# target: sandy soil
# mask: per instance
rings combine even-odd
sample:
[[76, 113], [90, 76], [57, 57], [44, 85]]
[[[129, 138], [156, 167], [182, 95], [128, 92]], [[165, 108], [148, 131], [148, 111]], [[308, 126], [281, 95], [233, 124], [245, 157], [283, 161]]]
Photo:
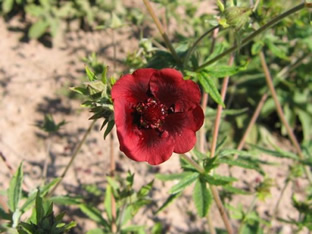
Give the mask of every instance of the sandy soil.
[[[108, 65], [112, 65], [112, 48], [109, 32], [102, 31], [90, 33], [84, 32], [73, 32], [66, 34], [57, 47], [49, 48], [37, 41], [20, 42], [23, 34], [20, 29], [21, 25], [17, 20], [13, 20], [8, 25], [0, 18], [0, 150], [15, 171], [20, 162], [24, 160], [25, 184], [29, 189], [33, 189], [42, 182], [42, 175], [44, 171], [44, 165], [48, 165], [47, 170], [47, 179], [50, 180], [60, 174], [70, 158], [70, 154], [90, 124], [88, 111], [80, 107], [79, 101], [66, 96], [68, 87], [78, 83], [83, 75], [84, 64], [81, 59], [94, 51], [98, 54], [100, 59]], [[55, 194], [85, 194], [84, 185], [95, 184], [104, 192], [109, 168], [109, 156], [110, 144], [109, 140], [103, 141], [103, 133], [99, 131], [100, 122], [91, 133], [68, 174]], [[157, 207], [149, 207], [138, 214], [133, 223], [150, 225], [156, 220], [162, 222], [168, 233], [197, 233], [201, 230], [208, 230], [205, 219], [196, 218], [196, 212], [191, 200], [192, 188], [185, 190], [184, 195], [168, 208], [157, 216], [153, 216], [152, 212]], [[157, 167], [151, 167], [144, 163], [136, 163], [117, 153], [118, 170], [117, 174], [124, 177], [129, 169], [135, 173], [135, 189], [154, 179], [155, 172], [180, 172], [178, 156], [174, 155], [169, 161]], [[257, 203], [256, 208], [264, 217], [271, 215], [285, 178], [289, 161], [280, 161], [278, 166], [265, 168], [271, 177], [275, 179], [276, 188], [272, 190], [272, 196], [264, 203]], [[57, 123], [64, 120], [68, 123], [63, 127], [59, 136], [55, 136], [49, 139], [34, 125], [48, 113], [53, 115]], [[127, 53], [133, 51], [137, 44], [137, 40], [132, 34], [130, 28], [120, 29], [117, 37], [118, 51], [118, 59], [122, 60]], [[79, 212], [76, 207], [69, 207], [66, 211], [72, 220], [78, 220], [78, 225], [72, 233], [84, 233], [95, 225]], [[173, 183], [163, 183], [156, 179], [151, 197], [159, 206], [164, 202]], [[252, 189], [256, 186], [259, 174], [236, 169], [233, 174], [242, 179], [238, 186]], [[291, 207], [289, 196], [285, 196], [280, 206], [280, 216], [285, 218], [289, 216], [296, 217], [297, 213]], [[0, 189], [8, 188], [10, 172], [4, 163], [0, 160]], [[268, 233], [277, 233], [279, 229], [284, 233], [292, 233], [290, 226], [274, 222], [272, 228]], [[253, 197], [236, 196], [232, 204], [241, 204], [247, 208]], [[212, 209], [213, 221], [218, 228], [223, 226], [215, 205]], [[228, 174], [227, 168], [220, 168], [219, 174]], [[285, 194], [290, 194], [294, 189], [289, 186]], [[114, 141], [115, 153], [118, 148], [118, 142]]]

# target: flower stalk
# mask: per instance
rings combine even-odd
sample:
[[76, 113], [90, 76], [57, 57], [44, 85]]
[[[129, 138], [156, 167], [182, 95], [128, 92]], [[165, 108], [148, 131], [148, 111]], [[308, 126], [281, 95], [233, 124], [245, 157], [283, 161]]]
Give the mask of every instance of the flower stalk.
[[60, 177], [59, 177], [60, 179], [55, 185], [52, 189], [47, 195], [47, 197], [49, 197], [54, 193], [57, 188], [61, 183], [66, 175], [69, 169], [73, 163], [79, 152], [82, 146], [85, 142], [93, 127], [95, 125], [96, 119], [92, 121], [87, 130], [83, 136], [83, 137], [78, 144], [72, 155], [70, 160], [64, 170]]
[[[265, 57], [263, 52], [261, 51], [259, 55], [260, 56], [261, 64], [265, 74], [265, 78], [270, 91], [275, 104], [278, 115], [281, 121], [284, 125], [292, 143], [297, 151], [298, 155], [301, 160], [304, 160], [304, 156], [301, 149], [300, 145], [289, 124], [285, 117], [280, 103], [277, 96], [269, 69], [267, 65]], [[304, 167], [305, 173], [310, 183], [311, 185], [312, 183], [312, 177], [310, 172], [310, 168]]]

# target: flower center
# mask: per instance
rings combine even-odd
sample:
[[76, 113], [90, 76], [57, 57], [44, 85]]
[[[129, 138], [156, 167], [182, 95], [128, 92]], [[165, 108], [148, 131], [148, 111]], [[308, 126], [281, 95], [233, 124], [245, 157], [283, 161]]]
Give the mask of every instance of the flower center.
[[148, 98], [145, 102], [141, 102], [136, 105], [135, 109], [139, 115], [140, 116], [139, 121], [140, 126], [144, 128], [148, 128], [157, 129], [161, 131], [162, 131], [162, 126], [165, 119], [168, 114], [168, 108], [163, 104], [154, 98]]

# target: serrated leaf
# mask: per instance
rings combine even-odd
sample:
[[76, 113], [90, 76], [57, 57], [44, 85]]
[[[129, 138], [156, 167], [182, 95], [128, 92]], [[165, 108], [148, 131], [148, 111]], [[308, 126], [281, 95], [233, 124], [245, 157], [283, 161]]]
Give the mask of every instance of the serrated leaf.
[[181, 191], [186, 187], [191, 184], [198, 178], [199, 174], [200, 173], [194, 172], [190, 173], [184, 177], [175, 185], [169, 190], [169, 193], [173, 194], [177, 193]]
[[7, 192], [8, 196], [8, 203], [9, 209], [13, 212], [18, 209], [18, 204], [20, 200], [22, 191], [23, 175], [23, 163], [21, 163], [18, 168], [18, 169], [13, 176], [10, 182], [10, 184]]
[[205, 182], [199, 179], [199, 180], [196, 181], [195, 186], [193, 192], [193, 199], [197, 212], [200, 217], [205, 217], [207, 213], [212, 202], [212, 196], [209, 190], [208, 190]]
[[223, 150], [218, 153], [218, 157], [229, 156], [239, 155], [240, 156], [250, 156], [253, 154], [247, 151], [232, 149], [226, 149], [224, 150]]
[[225, 107], [224, 102], [223, 104], [222, 98], [215, 84], [212, 79], [212, 78], [202, 75], [199, 75], [199, 81], [202, 86], [203, 87], [205, 92], [207, 93], [212, 97], [215, 102], [221, 105], [223, 106], [221, 107]]
[[235, 181], [237, 181], [237, 179], [233, 177], [231, 177], [221, 176], [216, 174], [212, 175], [204, 174], [205, 175], [201, 175], [201, 178], [208, 183], [214, 185], [226, 185]]
[[155, 213], [155, 215], [156, 215], [163, 210], [168, 206], [177, 198], [181, 195], [181, 191], [180, 193], [173, 194], [168, 197], [164, 203]]
[[102, 225], [107, 227], [109, 226], [107, 222], [103, 217], [101, 213], [97, 208], [90, 206], [86, 204], [83, 204], [79, 206], [79, 207], [83, 213], [89, 217], [92, 220], [98, 223], [98, 224], [102, 224]]
[[31, 26], [28, 32], [28, 36], [32, 39], [36, 39], [42, 36], [46, 31], [49, 26], [48, 22], [42, 19], [40, 20], [39, 20], [33, 24]]

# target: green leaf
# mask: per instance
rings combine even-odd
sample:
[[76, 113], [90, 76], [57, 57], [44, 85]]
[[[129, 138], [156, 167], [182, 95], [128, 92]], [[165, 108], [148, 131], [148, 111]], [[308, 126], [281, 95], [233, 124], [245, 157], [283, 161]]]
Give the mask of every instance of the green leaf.
[[187, 174], [188, 176], [189, 172], [181, 172], [183, 173], [178, 173], [166, 174], [162, 174], [160, 173], [155, 175], [156, 178], [163, 181], [178, 180], [184, 178]]
[[199, 179], [199, 180], [196, 181], [195, 186], [193, 192], [193, 198], [195, 206], [199, 216], [201, 217], [205, 217], [207, 213], [212, 202], [212, 196], [209, 190], [208, 190], [205, 182]]
[[223, 106], [221, 107], [225, 107], [224, 102], [223, 104], [222, 98], [214, 82], [211, 77], [205, 76], [201, 74], [199, 76], [199, 81], [202, 86], [203, 87], [205, 92], [209, 94], [213, 99], [217, 103], [221, 105]]
[[106, 138], [109, 133], [110, 133], [113, 128], [115, 124], [115, 121], [114, 120], [110, 120], [107, 125], [107, 127], [104, 133], [104, 140]]
[[212, 175], [205, 174], [200, 177], [205, 181], [210, 184], [217, 185], [226, 185], [235, 181], [237, 181], [237, 179], [233, 177], [231, 177], [221, 176], [216, 174]]
[[[31, 193], [21, 208], [21, 210], [23, 213], [29, 209], [32, 205], [34, 202], [36, 198], [37, 192], [37, 188], [35, 191]], [[41, 196], [45, 196], [50, 190], [60, 179], [61, 178], [56, 178], [49, 183], [40, 188], [40, 194]]]
[[181, 191], [186, 187], [191, 184], [198, 178], [199, 174], [200, 173], [194, 172], [190, 172], [192, 173], [189, 173], [184, 177], [175, 185], [169, 190], [169, 193], [173, 194], [177, 193]]
[[13, 8], [14, 2], [14, 0], [3, 0], [2, 5], [2, 9], [4, 13], [5, 14], [9, 13]]
[[151, 191], [154, 181], [153, 179], [151, 182], [145, 185], [143, 185], [137, 193], [138, 199], [140, 199], [148, 195], [148, 193]]
[[112, 194], [112, 189], [111, 185], [108, 184], [106, 187], [106, 189], [104, 203], [105, 210], [107, 214], [108, 219], [111, 220], [112, 220], [112, 212], [111, 208], [112, 198], [113, 192]]
[[247, 161], [243, 160], [235, 159], [237, 160], [225, 159], [220, 159], [219, 161], [220, 163], [224, 163], [232, 166], [236, 166], [248, 169], [256, 170], [257, 171], [261, 174], [264, 175], [264, 174], [263, 170], [259, 167], [260, 166], [256, 164], [256, 165]]
[[12, 223], [13, 221], [12, 227], [15, 228], [18, 226], [20, 219], [20, 218], [22, 214], [22, 212], [18, 209], [17, 209], [13, 212], [12, 219]]
[[38, 18], [39, 17], [43, 15], [45, 14], [43, 13], [45, 13], [43, 8], [40, 6], [33, 4], [29, 4], [25, 6], [25, 9], [26, 13]]
[[1, 219], [10, 220], [11, 218], [11, 216], [7, 213], [0, 207], [0, 221]]
[[201, 71], [207, 76], [213, 78], [223, 78], [229, 76], [231, 76], [237, 73], [243, 69], [245, 68], [236, 66], [217, 65], [219, 66], [215, 66], [206, 68], [203, 70]]
[[138, 234], [145, 233], [144, 230], [144, 226], [140, 225], [132, 225], [124, 228], [122, 228], [121, 233], [123, 234], [134, 233]]
[[49, 198], [49, 202], [50, 201], [56, 204], [63, 205], [78, 205], [82, 203], [83, 202], [82, 198], [78, 197], [62, 196], [56, 196]]
[[9, 209], [13, 212], [18, 209], [18, 204], [21, 197], [22, 190], [23, 176], [23, 164], [21, 163], [18, 168], [18, 169], [11, 180], [10, 183], [7, 193], [8, 195], [8, 203]]
[[242, 189], [237, 188], [229, 185], [224, 185], [226, 186], [222, 186], [222, 187], [224, 190], [234, 194], [237, 194], [248, 195], [252, 193], [246, 191]]
[[173, 194], [169, 196], [162, 206], [155, 212], [155, 216], [156, 215], [163, 210], [168, 206], [177, 198], [181, 195], [181, 191], [180, 193]]
[[91, 82], [97, 80], [97, 78], [94, 72], [91, 71], [87, 65], [85, 68], [85, 71], [90, 82], [91, 80]]
[[88, 233], [85, 234], [104, 234], [108, 233], [103, 230], [99, 228], [95, 228], [97, 229], [93, 229], [86, 232]]
[[46, 31], [49, 26], [48, 22], [42, 19], [40, 20], [39, 20], [33, 24], [32, 25], [29, 30], [28, 32], [28, 36], [32, 39], [36, 39], [42, 36]]
[[252, 55], [258, 55], [262, 49], [264, 45], [263, 41], [259, 40], [257, 40], [252, 46], [251, 53], [252, 51]]
[[107, 222], [103, 217], [100, 211], [94, 207], [90, 206], [86, 204], [83, 204], [79, 206], [79, 207], [84, 214], [85, 214], [91, 219], [99, 224], [102, 224], [105, 228], [105, 226], [107, 227], [109, 226]]

